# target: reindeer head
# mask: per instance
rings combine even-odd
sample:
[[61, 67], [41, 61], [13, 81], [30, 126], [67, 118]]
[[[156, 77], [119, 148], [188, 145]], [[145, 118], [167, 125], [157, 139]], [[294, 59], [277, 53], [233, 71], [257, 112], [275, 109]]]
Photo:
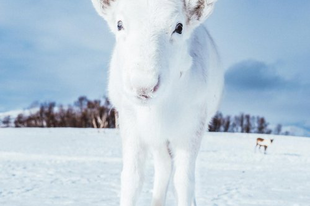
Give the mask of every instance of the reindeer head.
[[123, 94], [133, 101], [145, 103], [151, 100], [168, 93], [174, 81], [180, 78], [180, 74], [191, 67], [192, 59], [189, 53], [189, 39], [194, 29], [200, 24], [212, 13], [214, 6], [216, 0], [92, 0], [93, 4], [97, 11], [107, 22], [111, 30], [115, 35], [116, 39], [116, 43], [111, 63], [111, 70], [118, 70], [122, 80], [121, 86]]

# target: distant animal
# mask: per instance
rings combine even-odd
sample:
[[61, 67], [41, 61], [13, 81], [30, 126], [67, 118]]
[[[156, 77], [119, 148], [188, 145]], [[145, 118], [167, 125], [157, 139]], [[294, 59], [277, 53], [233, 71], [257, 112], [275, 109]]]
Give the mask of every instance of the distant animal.
[[223, 71], [220, 65], [217, 49], [208, 31], [202, 24], [212, 13], [216, 0], [92, 0], [96, 10], [107, 22], [115, 37], [116, 42], [110, 64], [108, 92], [110, 101], [115, 107], [119, 115], [119, 122], [123, 153], [123, 168], [121, 179], [120, 206], [133, 206], [137, 204], [137, 200], [142, 187], [144, 176], [144, 165], [148, 158], [147, 154], [152, 153], [154, 157], [155, 171], [152, 206], [164, 206], [170, 178], [173, 180], [178, 206], [195, 206], [195, 165], [202, 138], [212, 117], [217, 111], [222, 94], [224, 79]]
[[274, 139], [267, 139], [261, 138], [257, 138], [256, 143], [255, 151], [258, 145], [259, 147], [259, 151], [262, 146], [264, 147], [264, 154], [266, 154], [266, 151], [268, 147], [269, 146], [273, 143]]

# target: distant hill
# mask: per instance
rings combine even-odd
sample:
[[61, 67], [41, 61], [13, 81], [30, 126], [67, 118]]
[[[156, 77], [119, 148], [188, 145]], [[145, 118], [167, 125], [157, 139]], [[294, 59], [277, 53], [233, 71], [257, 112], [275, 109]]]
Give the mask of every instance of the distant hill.
[[303, 128], [296, 126], [283, 126], [283, 130], [286, 131], [288, 131], [290, 135], [297, 136], [299, 136], [310, 137], [310, 131], [307, 130]]

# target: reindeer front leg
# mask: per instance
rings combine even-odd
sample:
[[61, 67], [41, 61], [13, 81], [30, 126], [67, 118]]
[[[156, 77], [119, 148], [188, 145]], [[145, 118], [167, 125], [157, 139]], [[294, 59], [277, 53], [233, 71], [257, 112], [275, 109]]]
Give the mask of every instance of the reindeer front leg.
[[165, 144], [163, 144], [154, 148], [153, 155], [154, 155], [155, 173], [154, 184], [153, 193], [152, 206], [163, 206], [165, 205], [166, 195], [168, 187], [170, 177], [172, 168], [172, 161], [171, 159], [172, 155], [169, 148], [169, 143]]
[[142, 187], [144, 178], [144, 167], [145, 157], [146, 155], [142, 148], [139, 148], [142, 146], [136, 145], [126, 145], [124, 149], [123, 150], [123, 170], [121, 176], [121, 206], [135, 206], [136, 203]]
[[173, 147], [174, 161], [173, 159], [174, 165], [174, 185], [177, 198], [178, 206], [196, 206], [195, 197], [195, 164], [197, 155], [200, 147], [201, 137], [195, 137], [196, 139], [191, 140], [182, 145], [178, 144]]
[[125, 122], [121, 122], [121, 131], [123, 151], [123, 168], [121, 176], [121, 195], [120, 206], [135, 206], [140, 193], [142, 188], [144, 177], [144, 168], [145, 164], [146, 156], [147, 155], [145, 145], [141, 141], [136, 133], [135, 129], [134, 129], [133, 125], [127, 124]]

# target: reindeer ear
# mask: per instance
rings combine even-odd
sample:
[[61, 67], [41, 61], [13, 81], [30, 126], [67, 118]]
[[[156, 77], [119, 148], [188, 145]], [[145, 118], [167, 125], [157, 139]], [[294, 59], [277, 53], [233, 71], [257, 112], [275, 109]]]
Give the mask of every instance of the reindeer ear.
[[218, 0], [184, 0], [184, 9], [186, 13], [187, 17], [187, 21], [188, 25], [190, 25], [194, 27], [198, 26], [201, 23], [211, 15], [213, 11], [215, 3]]
[[109, 23], [114, 19], [114, 9], [116, 0], [92, 0], [93, 5], [95, 8], [98, 14], [102, 17]]

